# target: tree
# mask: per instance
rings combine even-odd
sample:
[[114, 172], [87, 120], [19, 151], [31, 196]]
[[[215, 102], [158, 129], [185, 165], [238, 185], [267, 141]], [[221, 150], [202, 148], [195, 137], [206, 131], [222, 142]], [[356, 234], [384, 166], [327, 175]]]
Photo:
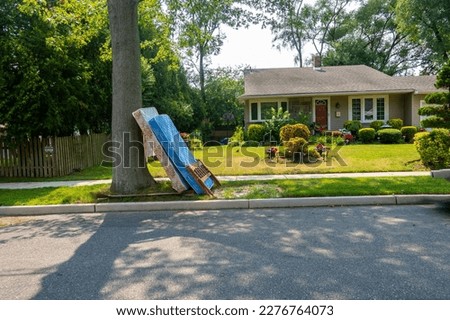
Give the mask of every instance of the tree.
[[337, 31], [342, 30], [338, 27], [343, 24], [349, 17], [346, 11], [346, 9], [353, 0], [336, 0], [332, 1], [326, 0], [317, 0], [313, 6], [305, 5], [304, 10], [305, 29], [306, 31], [305, 39], [311, 42], [316, 50], [316, 53], [321, 59], [329, 44], [340, 36]]
[[427, 55], [423, 56], [425, 72], [432, 72], [442, 66], [450, 57], [450, 8], [448, 1], [436, 0], [398, 0], [395, 10], [396, 10], [397, 21], [401, 32], [407, 34], [411, 41], [428, 49]]
[[238, 97], [244, 93], [244, 85], [243, 74], [240, 69], [224, 68], [220, 68], [208, 72], [205, 89], [207, 98], [206, 103], [206, 110], [211, 121], [212, 126], [236, 126], [243, 123], [243, 108], [241, 103], [239, 102]]
[[0, 3], [0, 123], [8, 125], [8, 138], [18, 141], [34, 136], [63, 135], [70, 135], [77, 131], [84, 132], [91, 131], [98, 132], [107, 130], [110, 122], [110, 62], [101, 58], [102, 48], [107, 41], [108, 34], [105, 4], [101, 1], [75, 0], [45, 2], [32, 0], [5, 0]]
[[248, 24], [251, 19], [251, 14], [243, 7], [244, 1], [242, 0], [167, 0], [170, 11], [174, 19], [174, 23], [177, 29], [179, 43], [181, 47], [187, 49], [186, 53], [188, 57], [193, 63], [198, 73], [198, 82], [202, 101], [206, 102], [205, 83], [208, 60], [209, 56], [218, 54], [225, 38], [225, 35], [220, 28], [224, 25], [232, 27], [237, 27]]
[[303, 53], [304, 43], [306, 39], [305, 28], [304, 0], [268, 0], [260, 2], [260, 5], [269, 15], [265, 18], [266, 22], [270, 27], [271, 31], [274, 36], [273, 42], [278, 42], [277, 49], [288, 48], [294, 50], [296, 55], [293, 61], [301, 67], [303, 67]]
[[111, 35], [113, 66], [112, 80], [113, 84], [112, 142], [114, 149], [113, 179], [111, 187], [112, 192], [124, 194], [133, 193], [140, 189], [155, 184], [147, 168], [142, 143], [142, 135], [131, 113], [142, 106], [140, 47], [138, 23], [138, 0], [108, 0], [108, 7]]
[[341, 29], [338, 33], [343, 36], [330, 43], [330, 47], [323, 60], [324, 65], [342, 65], [363, 64], [390, 75], [401, 74], [406, 73], [417, 67], [417, 62], [421, 60], [423, 52], [420, 46], [409, 41], [406, 34], [399, 32], [396, 22], [395, 7], [397, 0], [366, 0], [358, 9], [351, 13], [352, 18], [347, 20], [345, 24], [338, 27]]
[[442, 92], [434, 93], [429, 95], [425, 98], [427, 105], [419, 109], [419, 115], [426, 116], [429, 117], [421, 121], [421, 126], [428, 128], [445, 128], [450, 129], [450, 59], [441, 69], [437, 76], [436, 87], [445, 89], [449, 92]]
[[179, 130], [189, 132], [193, 130], [196, 124], [194, 119], [194, 115], [197, 111], [199, 103], [195, 103], [197, 92], [193, 90], [189, 84], [186, 72], [181, 63], [175, 44], [171, 39], [172, 34], [170, 17], [162, 10], [160, 1], [150, 0], [141, 0], [139, 6], [139, 23], [141, 42], [141, 57], [142, 69], [143, 101], [144, 106], [152, 106], [157, 108], [160, 113], [168, 114], [171, 118], [176, 126]]

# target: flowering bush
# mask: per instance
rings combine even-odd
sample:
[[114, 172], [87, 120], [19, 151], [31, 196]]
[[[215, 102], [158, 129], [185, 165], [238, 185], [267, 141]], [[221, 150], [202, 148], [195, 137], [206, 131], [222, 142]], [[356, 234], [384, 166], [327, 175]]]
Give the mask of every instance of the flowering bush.
[[278, 149], [275, 147], [270, 147], [266, 152], [269, 157], [272, 158], [276, 156], [278, 152]]

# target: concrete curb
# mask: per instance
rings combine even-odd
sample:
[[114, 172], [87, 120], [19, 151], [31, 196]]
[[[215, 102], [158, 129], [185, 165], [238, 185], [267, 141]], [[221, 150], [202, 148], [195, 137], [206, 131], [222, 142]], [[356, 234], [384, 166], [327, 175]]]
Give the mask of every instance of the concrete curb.
[[96, 204], [68, 204], [66, 205], [50, 205], [28, 206], [10, 206], [0, 207], [0, 216], [20, 216], [43, 215], [62, 214], [85, 213], [94, 213]]
[[362, 196], [328, 197], [292, 198], [262, 199], [248, 200], [244, 199], [232, 200], [181, 201], [153, 202], [107, 203], [89, 204], [59, 205], [37, 206], [18, 206], [0, 207], [0, 216], [22, 216], [62, 214], [72, 214], [81, 213], [86, 214], [101, 213], [124, 212], [143, 212], [166, 211], [191, 210], [215, 210], [238, 209], [254, 209], [314, 207], [339, 206], [388, 205], [412, 205], [442, 203], [450, 203], [450, 195], [391, 195], [389, 196]]

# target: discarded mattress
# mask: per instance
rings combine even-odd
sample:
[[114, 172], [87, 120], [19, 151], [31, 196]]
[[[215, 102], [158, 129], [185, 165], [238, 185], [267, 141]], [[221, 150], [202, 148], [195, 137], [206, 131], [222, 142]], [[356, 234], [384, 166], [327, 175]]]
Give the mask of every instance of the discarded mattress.
[[[194, 157], [185, 142], [182, 138], [169, 116], [165, 115], [158, 115], [151, 118], [148, 123], [154, 135], [164, 150], [176, 170], [197, 194], [205, 194], [205, 192], [200, 184], [188, 168], [189, 167], [197, 165], [198, 161]], [[214, 185], [214, 179], [211, 177], [207, 177], [203, 182], [206, 187], [210, 190]]]

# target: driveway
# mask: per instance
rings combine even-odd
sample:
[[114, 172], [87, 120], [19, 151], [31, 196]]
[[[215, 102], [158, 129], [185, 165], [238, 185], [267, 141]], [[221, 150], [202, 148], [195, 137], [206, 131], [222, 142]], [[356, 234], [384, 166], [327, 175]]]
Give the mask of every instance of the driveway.
[[43, 216], [12, 226], [0, 228], [0, 299], [284, 299], [450, 299], [450, 211], [448, 205], [429, 205], [425, 206], [391, 206], [312, 208], [265, 210], [238, 210], [95, 214], [85, 215]]

